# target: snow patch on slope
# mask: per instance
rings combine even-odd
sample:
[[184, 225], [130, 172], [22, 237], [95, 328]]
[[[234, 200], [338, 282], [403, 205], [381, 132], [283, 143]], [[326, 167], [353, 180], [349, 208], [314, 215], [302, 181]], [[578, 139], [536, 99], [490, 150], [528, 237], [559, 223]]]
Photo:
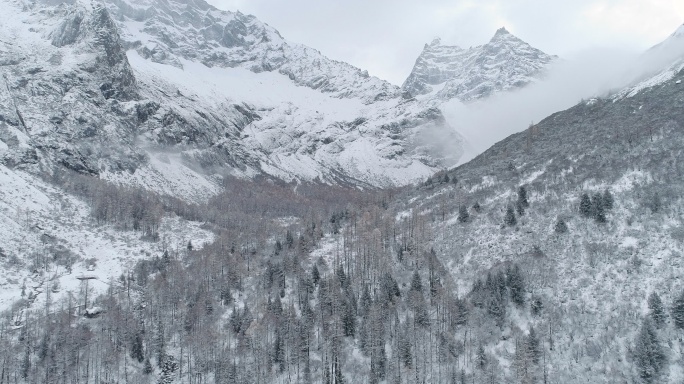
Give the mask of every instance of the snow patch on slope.
[[[177, 217], [163, 217], [159, 230], [161, 240], [157, 242], [141, 241], [139, 232], [117, 230], [109, 225], [97, 226], [91, 220], [88, 206], [84, 201], [62, 192], [30, 174], [0, 165], [0, 272], [0, 311], [21, 298], [22, 285], [26, 287], [26, 295], [39, 302], [45, 299], [45, 294], [48, 289], [53, 300], [62, 295], [70, 294], [77, 298], [82, 285], [77, 276], [92, 275], [98, 278], [89, 287], [89, 292], [104, 293], [110, 280], [131, 269], [138, 260], [161, 254], [164, 248], [172, 250], [183, 250], [189, 240], [198, 248], [213, 240], [214, 235], [201, 227], [201, 223], [189, 222]], [[47, 271], [41, 263], [36, 265], [36, 261], [51, 255], [47, 250], [51, 247], [59, 250], [61, 258], [70, 258], [74, 263], [70, 270], [62, 263], [50, 263]]]
[[150, 153], [149, 162], [135, 170], [133, 174], [122, 172], [101, 172], [100, 177], [105, 180], [111, 181], [121, 185], [138, 186], [167, 196], [182, 196], [188, 200], [200, 203], [219, 193], [221, 189], [217, 182], [209, 178], [204, 174], [196, 171], [187, 166], [179, 154]]

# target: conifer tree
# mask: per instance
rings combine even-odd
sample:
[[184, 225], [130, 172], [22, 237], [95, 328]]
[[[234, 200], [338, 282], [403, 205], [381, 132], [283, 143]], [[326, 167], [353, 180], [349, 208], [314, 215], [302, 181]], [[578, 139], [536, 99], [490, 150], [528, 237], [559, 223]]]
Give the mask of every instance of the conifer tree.
[[476, 211], [474, 212], [480, 213], [481, 211], [481, 207], [479, 203], [480, 202], [475, 202], [475, 204], [471, 207]]
[[530, 307], [531, 307], [531, 311], [533, 315], [538, 316], [540, 315], [543, 309], [543, 303], [540, 297], [538, 296], [537, 296], [532, 299]]
[[525, 286], [524, 280], [521, 272], [519, 267], [516, 263], [512, 268], [507, 268], [506, 285], [508, 286], [512, 302], [521, 308], [525, 302], [525, 298], [524, 294]]
[[422, 281], [420, 276], [418, 272], [418, 270], [415, 270], [412, 278], [410, 290], [413, 291], [421, 293], [423, 288], [422, 285]]
[[404, 323], [405, 325], [403, 330], [399, 332], [398, 349], [399, 354], [399, 358], [402, 364], [407, 368], [411, 368], [413, 356], [412, 358], [411, 342], [409, 337], [409, 333], [408, 324]]
[[496, 324], [500, 327], [502, 327], [505, 321], [506, 315], [506, 307], [503, 298], [498, 291], [490, 291], [485, 300], [485, 303], [488, 314], [493, 318]]
[[593, 213], [592, 203], [590, 198], [588, 194], [587, 193], [583, 193], [581, 197], [579, 209], [581, 215], [585, 217], [591, 217]]
[[527, 346], [528, 352], [530, 356], [531, 361], [535, 364], [539, 364], [539, 359], [541, 355], [540, 343], [538, 338], [533, 327], [530, 327], [529, 333], [527, 339]]
[[603, 203], [605, 210], [612, 210], [614, 206], [614, 198], [610, 191], [607, 188], [604, 192], [603, 197]]
[[342, 368], [340, 366], [339, 361], [337, 357], [337, 355], [335, 355], [334, 364], [335, 375], [334, 376], [334, 384], [344, 384], [344, 377], [342, 372]]
[[563, 219], [559, 217], [556, 223], [554, 228], [554, 232], [558, 234], [563, 234], [568, 232], [568, 228], [567, 225]]
[[596, 193], [592, 199], [592, 211], [594, 219], [599, 223], [605, 223], [607, 220], [605, 214], [604, 206], [603, 201], [602, 195], [600, 193]]
[[469, 216], [469, 214], [466, 206], [464, 205], [460, 205], [459, 210], [458, 220], [460, 223], [464, 223], [468, 222], [470, 214]]
[[353, 307], [351, 303], [347, 302], [344, 306], [344, 310], [342, 320], [344, 335], [348, 337], [354, 338], [356, 330], [356, 318]]
[[507, 209], [506, 214], [504, 219], [504, 223], [508, 226], [514, 226], [517, 224], [517, 220], [513, 209], [510, 205]]
[[648, 306], [650, 311], [650, 315], [653, 320], [654, 324], [657, 328], [661, 328], [664, 324], [666, 315], [662, 302], [659, 296], [656, 292], [652, 292], [648, 299]]
[[430, 319], [426, 301], [421, 297], [417, 300], [416, 300], [413, 306], [415, 319], [416, 324], [424, 328], [430, 326]]
[[278, 365], [279, 372], [284, 372], [285, 368], [285, 358], [284, 341], [280, 333], [279, 328], [276, 328], [274, 345], [273, 346], [273, 362]]
[[337, 269], [336, 271], [336, 275], [340, 284], [340, 286], [345, 287], [347, 282], [346, 273], [345, 275], [344, 269], [342, 264], [340, 264]]
[[287, 229], [286, 234], [286, 243], [289, 249], [292, 249], [294, 245], [294, 238], [291, 231]]
[[363, 289], [363, 292], [360, 300], [359, 313], [360, 317], [364, 317], [368, 316], [370, 308], [372, 304], [372, 298], [370, 294], [370, 290], [366, 284]]
[[527, 192], [526, 188], [524, 186], [520, 186], [518, 190], [518, 204], [522, 206], [522, 208], [526, 208], [529, 207]]
[[144, 364], [143, 373], [147, 375], [153, 372], [153, 369], [150, 361], [149, 358], [146, 358]]
[[517, 211], [518, 216], [523, 216], [525, 213], [525, 208], [523, 204], [519, 201], [517, 201], [515, 205], [516, 213]]
[[672, 307], [671, 311], [671, 315], [674, 322], [675, 327], [680, 329], [684, 329], [684, 292], [682, 292], [675, 300]]
[[136, 360], [141, 363], [144, 361], [143, 345], [143, 341], [141, 332], [137, 331], [133, 337], [130, 354], [132, 358]]
[[468, 320], [469, 312], [465, 299], [460, 299], [456, 298], [456, 315], [454, 320], [455, 324], [461, 326], [466, 325]]
[[320, 280], [320, 273], [316, 264], [314, 263], [311, 274], [312, 274], [312, 281], [314, 285], [318, 285], [318, 284]]
[[656, 382], [666, 361], [666, 356], [663, 348], [658, 340], [656, 331], [649, 318], [645, 318], [637, 337], [634, 351], [636, 364], [639, 375], [645, 383], [651, 383]]
[[486, 353], [482, 344], [480, 342], [478, 349], [477, 348], [476, 361], [477, 366], [480, 370], [484, 371], [487, 365], [487, 358]]
[[661, 211], [662, 207], [663, 204], [659, 193], [655, 192], [652, 199], [652, 207], [653, 213], [656, 213]]

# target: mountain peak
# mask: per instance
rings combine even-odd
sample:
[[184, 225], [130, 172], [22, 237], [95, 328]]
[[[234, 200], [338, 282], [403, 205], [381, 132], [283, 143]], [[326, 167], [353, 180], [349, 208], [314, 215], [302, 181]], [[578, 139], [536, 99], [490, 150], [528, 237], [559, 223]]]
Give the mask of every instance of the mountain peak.
[[519, 38], [509, 32], [505, 27], [498, 28], [494, 35], [490, 40], [490, 42], [493, 42], [507, 40], [513, 40], [515, 41], [520, 40]]
[[[500, 27], [488, 43], [467, 49], [463, 49], [456, 46], [442, 45], [438, 39], [427, 45], [418, 58], [411, 73], [402, 86], [403, 90], [414, 96], [429, 94], [434, 91], [438, 92], [431, 96], [443, 100], [457, 99], [463, 101], [467, 101], [487, 97], [493, 93], [519, 87], [534, 80], [546, 65], [552, 61], [554, 57], [534, 48], [509, 32], [505, 27]], [[440, 86], [438, 90], [433, 86]]]
[[510, 32], [504, 26], [496, 30], [494, 37], [495, 36], [496, 37], [497, 36], [510, 35]]
[[440, 37], [436, 37], [435, 36], [429, 45], [432, 46], [437, 46], [441, 44], [441, 39]]

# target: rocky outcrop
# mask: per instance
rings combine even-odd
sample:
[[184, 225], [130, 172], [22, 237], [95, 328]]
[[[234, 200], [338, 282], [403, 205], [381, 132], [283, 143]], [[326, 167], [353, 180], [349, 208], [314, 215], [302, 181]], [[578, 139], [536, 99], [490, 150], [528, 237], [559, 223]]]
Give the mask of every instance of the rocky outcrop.
[[533, 81], [541, 75], [545, 67], [556, 58], [530, 46], [504, 29], [500, 28], [489, 42], [483, 45], [466, 49], [455, 46], [443, 45], [440, 39], [436, 39], [426, 46], [418, 58], [411, 73], [402, 86], [402, 90], [414, 96], [430, 94], [435, 98], [442, 101], [453, 99], [468, 101], [485, 98], [496, 92], [503, 91], [523, 86]]

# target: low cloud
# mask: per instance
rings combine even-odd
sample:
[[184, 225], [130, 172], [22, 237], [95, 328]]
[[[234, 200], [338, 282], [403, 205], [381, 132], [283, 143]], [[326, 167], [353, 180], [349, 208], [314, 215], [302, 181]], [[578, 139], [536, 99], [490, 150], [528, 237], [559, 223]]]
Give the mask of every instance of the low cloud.
[[449, 124], [464, 136], [469, 145], [466, 153], [460, 162], [468, 161], [494, 144], [512, 134], [524, 130], [532, 123], [538, 122], [551, 114], [571, 107], [584, 99], [607, 96], [629, 85], [649, 77], [665, 69], [676, 60], [684, 60], [684, 37], [656, 47], [641, 55], [629, 52], [610, 49], [596, 49], [586, 50], [566, 59], [561, 59], [549, 68], [543, 80], [516, 91], [501, 93], [482, 101], [466, 104], [454, 100], [442, 105], [442, 111]]

